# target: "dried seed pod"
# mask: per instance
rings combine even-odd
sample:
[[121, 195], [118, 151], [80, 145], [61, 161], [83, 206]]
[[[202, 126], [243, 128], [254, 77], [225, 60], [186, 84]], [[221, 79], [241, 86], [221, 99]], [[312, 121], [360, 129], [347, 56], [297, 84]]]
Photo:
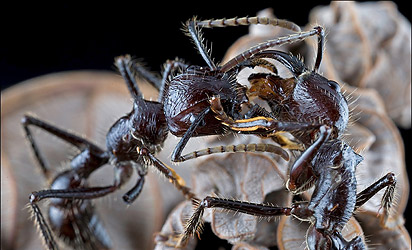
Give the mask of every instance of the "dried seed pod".
[[[285, 162], [276, 163], [268, 157], [262, 154], [248, 153], [236, 153], [221, 157], [210, 157], [206, 160], [202, 161], [196, 168], [192, 176], [193, 190], [198, 197], [205, 197], [209, 195], [258, 203], [267, 202], [279, 205], [288, 205], [291, 201], [291, 196], [285, 189], [285, 183], [287, 163]], [[257, 217], [245, 214], [236, 214], [219, 209], [205, 210], [204, 220], [211, 223], [211, 227], [213, 231], [219, 238], [228, 240], [230, 243], [235, 244], [241, 242], [246, 242], [268, 247], [277, 244], [273, 236], [277, 226], [276, 222], [259, 221]], [[272, 238], [267, 236], [272, 234]]]
[[268, 250], [268, 248], [263, 246], [256, 245], [244, 242], [238, 242], [240, 243], [236, 243], [232, 248], [232, 250]]
[[[379, 223], [381, 222], [376, 217], [376, 213], [371, 213], [366, 212], [362, 213], [360, 221], [362, 228], [367, 239], [367, 245], [374, 249], [379, 250], [393, 249], [394, 250], [405, 250], [410, 249], [411, 245], [411, 239], [407, 229], [403, 226], [403, 222], [398, 222], [396, 227], [390, 228], [391, 229], [382, 228]], [[399, 220], [404, 220], [400, 217], [398, 217]]]
[[[390, 118], [384, 113], [379, 111], [383, 109], [382, 102], [376, 95], [374, 100], [371, 96], [366, 94], [369, 90], [363, 89], [350, 89], [347, 85], [348, 91], [352, 91], [352, 98], [356, 100], [353, 104], [353, 120], [355, 120], [356, 127], [350, 128], [345, 139], [359, 150], [358, 144], [359, 138], [356, 134], [355, 129], [359, 131], [360, 126], [369, 131], [369, 138], [364, 138], [360, 153], [364, 156], [364, 162], [357, 167], [358, 190], [362, 190], [381, 177], [383, 173], [390, 171], [394, 172], [397, 177], [396, 192], [396, 199], [392, 207], [392, 215], [395, 221], [397, 216], [402, 216], [405, 210], [409, 195], [409, 185], [408, 176], [406, 172], [404, 148], [403, 142], [398, 130]], [[376, 195], [364, 205], [363, 205], [358, 214], [365, 210], [373, 211], [378, 214], [380, 203], [383, 193]]]
[[[282, 217], [279, 224], [278, 233], [278, 246], [280, 250], [284, 250], [295, 249], [293, 250], [307, 249], [306, 244], [306, 237], [308, 229], [310, 225], [309, 223], [300, 221], [292, 217]], [[363, 235], [362, 229], [359, 223], [352, 217], [345, 226], [342, 231], [342, 235], [347, 241], [358, 235]]]
[[[157, 250], [175, 249], [175, 246], [178, 240], [179, 234], [183, 232], [184, 228], [187, 218], [191, 215], [192, 209], [192, 203], [188, 201], [183, 201], [172, 210], [162, 228], [160, 232], [155, 235], [155, 241], [156, 245], [154, 249]], [[192, 237], [185, 247], [179, 249], [186, 250], [194, 249], [196, 245], [196, 239]]]
[[411, 122], [411, 23], [399, 13], [396, 6], [393, 2], [386, 1], [384, 2], [363, 3], [347, 2], [332, 2], [330, 6], [320, 7], [313, 9], [310, 14], [309, 23], [318, 23], [324, 26], [328, 33], [328, 40], [326, 44], [325, 57], [321, 71], [328, 75], [331, 70], [340, 79], [353, 86], [361, 88], [375, 88], [383, 98], [388, 115], [400, 126], [410, 128]]

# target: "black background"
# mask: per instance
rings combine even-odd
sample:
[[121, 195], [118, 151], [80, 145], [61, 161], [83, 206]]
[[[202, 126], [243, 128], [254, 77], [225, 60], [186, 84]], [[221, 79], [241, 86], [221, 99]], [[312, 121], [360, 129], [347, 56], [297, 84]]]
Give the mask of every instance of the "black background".
[[[159, 71], [162, 64], [168, 59], [173, 59], [177, 56], [193, 64], [204, 64], [202, 58], [198, 55], [190, 41], [181, 31], [182, 23], [195, 15], [202, 19], [228, 17], [254, 16], [258, 11], [268, 7], [272, 7], [277, 17], [291, 20], [301, 26], [307, 24], [309, 11], [317, 5], [328, 5], [328, 1], [321, 2], [303, 1], [235, 1], [231, 2], [217, 1], [195, 1], [189, 2], [175, 1], [171, 2], [149, 1], [135, 1], [135, 4], [107, 1], [107, 3], [91, 4], [17, 4], [1, 6], [0, 43], [0, 82], [2, 90], [16, 83], [30, 78], [49, 73], [71, 70], [91, 69], [114, 70], [113, 59], [117, 55], [129, 54], [142, 59], [152, 71]], [[213, 41], [213, 57], [218, 60], [222, 58], [227, 48], [239, 37], [247, 33], [247, 27], [216, 29], [204, 33], [208, 41]], [[405, 141], [407, 166], [410, 166], [410, 144], [406, 137], [412, 134], [410, 130], [400, 130]], [[407, 1], [397, 2], [400, 12], [409, 18], [406, 5]], [[409, 226], [409, 216], [405, 213], [407, 225]]]

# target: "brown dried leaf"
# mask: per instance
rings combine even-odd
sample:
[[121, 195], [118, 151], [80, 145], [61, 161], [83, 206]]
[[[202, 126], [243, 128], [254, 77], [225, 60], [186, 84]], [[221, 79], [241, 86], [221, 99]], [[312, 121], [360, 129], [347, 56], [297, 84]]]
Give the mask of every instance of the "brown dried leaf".
[[[291, 216], [289, 217], [282, 217], [282, 218], [279, 224], [278, 233], [278, 246], [280, 250], [287, 250], [292, 249], [294, 250], [307, 249], [306, 244], [306, 236], [310, 223], [301, 221]], [[361, 227], [353, 216], [344, 227], [342, 230], [342, 234], [345, 239], [349, 240], [357, 236], [362, 236], [364, 235]]]
[[[411, 239], [407, 230], [403, 225], [403, 221], [398, 222], [396, 227], [389, 229], [382, 228], [379, 224], [379, 220], [374, 213], [362, 213], [362, 215], [357, 217], [362, 226], [364, 233], [367, 238], [367, 244], [372, 248], [378, 250], [384, 250], [388, 249], [397, 250], [405, 250], [410, 249], [411, 245]], [[400, 216], [398, 220], [403, 220]]]
[[238, 242], [240, 243], [236, 243], [232, 248], [232, 250], [268, 250], [268, 248], [263, 246], [256, 245], [244, 242]]
[[[177, 244], [179, 235], [184, 231], [185, 224], [187, 219], [191, 216], [192, 210], [192, 203], [188, 201], [183, 201], [172, 210], [162, 228], [155, 238], [156, 245], [154, 249], [157, 250], [176, 249], [174, 246]], [[193, 237], [189, 239], [187, 245], [183, 248], [177, 248], [183, 250], [187, 250], [194, 249], [196, 245], [197, 240]]]
[[[265, 201], [265, 197], [270, 193], [277, 191], [287, 193], [275, 197], [281, 200], [274, 201], [279, 205], [290, 203], [290, 195], [284, 189], [285, 173], [279, 170], [278, 165], [268, 157], [261, 154], [247, 153], [235, 153], [222, 157], [210, 157], [206, 160], [201, 162], [196, 168], [192, 177], [193, 189], [198, 197], [204, 197], [208, 195], [216, 195], [220, 197], [257, 203], [261, 203]], [[258, 218], [245, 214], [236, 214], [218, 209], [211, 211], [206, 209], [204, 218], [206, 222], [210, 222], [213, 232], [220, 238], [228, 240], [231, 244], [242, 241], [252, 241], [256, 236], [258, 222]], [[275, 244], [271, 242], [267, 244]]]
[[[394, 172], [397, 178], [396, 195], [396, 201], [392, 209], [394, 218], [403, 214], [408, 200], [409, 192], [409, 183], [404, 160], [404, 146], [400, 135], [394, 123], [383, 113], [376, 111], [380, 102], [378, 101], [373, 105], [363, 105], [368, 102], [363, 101], [366, 97], [370, 103], [371, 99], [367, 95], [363, 95], [367, 90], [361, 92], [353, 91], [353, 98], [358, 99], [354, 104], [353, 117], [358, 127], [362, 126], [373, 134], [373, 139], [368, 142], [370, 145], [361, 152], [365, 160], [357, 167], [358, 191], [362, 190], [389, 172]], [[378, 212], [383, 191], [376, 195], [362, 207], [362, 210], [366, 210]], [[356, 133], [351, 132], [344, 138], [349, 142], [353, 142], [358, 139]]]
[[325, 52], [325, 59], [320, 69], [327, 75], [333, 75], [353, 86], [364, 88], [375, 88], [383, 98], [389, 116], [399, 125], [406, 128], [411, 127], [411, 23], [399, 13], [394, 3], [388, 1], [368, 3], [342, 2], [333, 2], [328, 6], [315, 8], [310, 14], [310, 24], [318, 23], [325, 27], [327, 32], [327, 40]]

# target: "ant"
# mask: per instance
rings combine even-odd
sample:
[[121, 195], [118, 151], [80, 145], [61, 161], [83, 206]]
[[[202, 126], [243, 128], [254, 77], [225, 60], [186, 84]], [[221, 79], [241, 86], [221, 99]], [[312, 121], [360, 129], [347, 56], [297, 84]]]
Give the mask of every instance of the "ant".
[[[107, 249], [111, 248], [110, 238], [98, 218], [91, 200], [105, 196], [121, 188], [130, 178], [135, 168], [137, 175], [137, 181], [133, 188], [124, 194], [123, 199], [127, 204], [131, 204], [139, 195], [143, 187], [148, 166], [152, 165], [162, 173], [188, 199], [194, 198], [194, 194], [186, 187], [183, 179], [172, 169], [155, 157], [154, 154], [160, 151], [168, 133], [162, 103], [144, 100], [136, 82], [136, 72], [158, 87], [161, 82], [142, 67], [135, 67], [133, 62], [129, 56], [122, 56], [115, 59], [115, 63], [125, 81], [134, 101], [132, 111], [119, 119], [112, 125], [106, 136], [107, 151], [102, 149], [88, 140], [29, 115], [25, 115], [21, 122], [36, 159], [46, 179], [51, 180], [49, 189], [33, 192], [29, 199], [35, 220], [39, 227], [46, 246], [50, 249], [57, 249], [57, 245], [53, 237], [53, 232], [69, 246], [76, 248], [99, 249]], [[70, 169], [59, 173], [52, 179], [50, 168], [42, 155], [29, 127], [35, 126], [63, 140], [76, 147], [80, 152], [70, 160]], [[114, 165], [115, 177], [112, 185], [97, 187], [90, 187], [87, 182], [90, 175], [105, 164]], [[48, 198], [48, 223], [45, 219], [37, 203]]]
[[[273, 145], [267, 144], [256, 144], [223, 146], [196, 151], [182, 156], [182, 152], [191, 137], [224, 134], [230, 130], [247, 134], [252, 133], [259, 134], [255, 131], [245, 131], [228, 125], [220, 116], [222, 112], [235, 120], [258, 116], [267, 116], [268, 112], [259, 106], [250, 104], [246, 88], [236, 81], [237, 74], [245, 67], [261, 66], [275, 71], [276, 67], [269, 62], [255, 56], [268, 48], [298, 40], [315, 35], [320, 35], [321, 30], [315, 29], [305, 32], [296, 33], [286, 37], [275, 39], [251, 48], [221, 66], [217, 66], [213, 61], [204, 44], [199, 28], [203, 27], [208, 28], [256, 24], [275, 25], [295, 31], [300, 31], [299, 27], [291, 22], [277, 19], [258, 17], [236, 18], [199, 21], [194, 18], [186, 22], [186, 29], [197, 47], [199, 52], [208, 65], [204, 67], [186, 64], [177, 60], [166, 62], [163, 78], [165, 86], [161, 87], [161, 98], [169, 131], [174, 135], [181, 138], [172, 153], [171, 158], [172, 162], [181, 162], [198, 157], [215, 153], [255, 151], [266, 152], [275, 152], [287, 160], [289, 159], [286, 152]], [[314, 125], [295, 122], [277, 123], [277, 129], [282, 131], [307, 129]], [[295, 144], [279, 133], [272, 133], [271, 138], [287, 148], [296, 149], [302, 149], [301, 145]], [[246, 114], [242, 113], [242, 105], [248, 106], [249, 110]], [[217, 101], [221, 110], [217, 110], [215, 106]], [[180, 70], [178, 74], [174, 73]]]
[[[387, 187], [382, 203], [385, 211], [382, 217], [382, 224], [386, 222], [396, 183], [394, 174], [390, 173], [356, 196], [355, 168], [363, 158], [354, 152], [347, 144], [340, 139], [347, 126], [349, 119], [349, 108], [345, 97], [341, 92], [339, 84], [325, 78], [317, 73], [321, 62], [324, 45], [324, 30], [320, 25], [308, 31], [271, 41], [255, 46], [232, 59], [219, 69], [223, 71], [243, 66], [261, 59], [274, 59], [284, 66], [292, 73], [293, 77], [284, 79], [276, 75], [277, 71], [274, 66], [271, 73], [258, 73], [250, 75], [248, 79], [252, 85], [247, 91], [247, 97], [255, 95], [268, 102], [271, 112], [258, 108], [258, 112], [249, 117], [239, 119], [229, 112], [222, 101], [221, 96], [217, 95], [209, 99], [210, 107], [216, 119], [233, 131], [255, 134], [265, 137], [277, 137], [282, 140], [281, 132], [289, 132], [304, 145], [303, 153], [296, 160], [289, 170], [289, 177], [286, 185], [295, 195], [315, 186], [311, 200], [307, 203], [298, 203], [289, 208], [282, 208], [209, 197], [200, 202], [198, 207], [189, 221], [180, 243], [184, 243], [199, 227], [204, 209], [208, 207], [218, 207], [261, 216], [293, 215], [298, 218], [312, 221], [314, 227], [308, 234], [308, 245], [311, 250], [323, 245], [324, 249], [341, 249], [363, 249], [364, 245], [358, 237], [347, 243], [339, 233], [355, 210], [381, 189]], [[309, 70], [303, 62], [293, 55], [275, 50], [265, 50], [273, 46], [273, 41], [285, 41], [290, 42], [308, 37], [316, 34], [318, 38], [318, 50], [313, 70]], [[285, 145], [294, 147], [288, 141], [284, 141]]]

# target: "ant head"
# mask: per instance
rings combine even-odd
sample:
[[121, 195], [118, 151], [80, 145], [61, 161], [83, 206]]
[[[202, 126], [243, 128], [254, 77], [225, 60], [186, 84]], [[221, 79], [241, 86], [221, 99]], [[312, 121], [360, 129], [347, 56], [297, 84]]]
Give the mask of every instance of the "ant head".
[[256, 55], [259, 58], [270, 58], [276, 60], [287, 68], [293, 75], [294, 84], [287, 84], [294, 87], [291, 94], [290, 92], [290, 98], [301, 106], [305, 106], [305, 110], [310, 110], [310, 113], [306, 112], [302, 115], [321, 118], [324, 123], [336, 129], [336, 135], [332, 138], [337, 138], [345, 131], [349, 118], [349, 110], [347, 101], [341, 91], [340, 85], [336, 82], [328, 79], [319, 74], [314, 70], [309, 70], [300, 59], [288, 53], [274, 50], [265, 51]]

